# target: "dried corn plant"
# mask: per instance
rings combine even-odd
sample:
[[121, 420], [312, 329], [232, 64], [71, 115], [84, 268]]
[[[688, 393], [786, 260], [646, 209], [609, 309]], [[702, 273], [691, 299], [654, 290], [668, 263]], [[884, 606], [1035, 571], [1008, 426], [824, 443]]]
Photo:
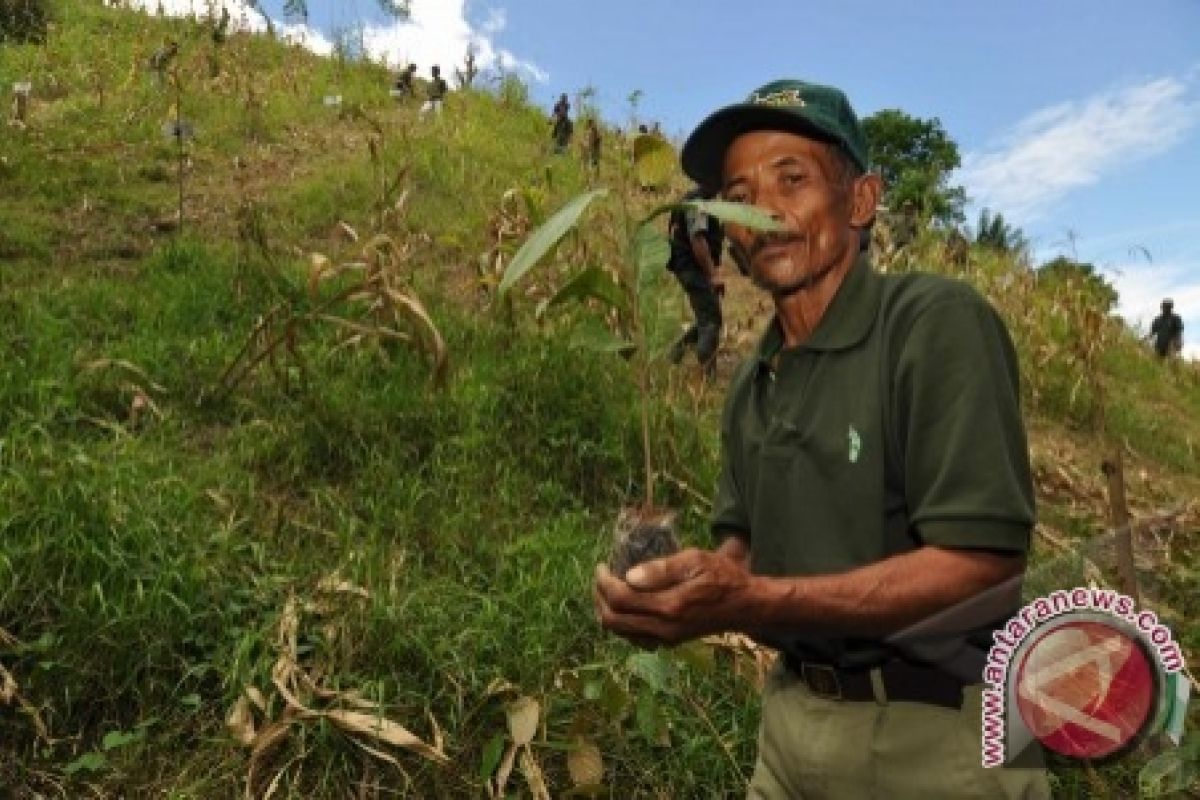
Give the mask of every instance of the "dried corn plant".
[[[430, 362], [432, 381], [439, 388], [445, 385], [448, 366], [447, 350], [443, 337], [420, 299], [402, 277], [401, 268], [409, 254], [408, 245], [402, 246], [387, 234], [377, 234], [362, 249], [362, 259], [333, 266], [327, 257], [320, 254], [312, 254], [309, 281], [309, 297], [317, 309], [312, 317], [341, 329], [345, 335], [338, 347], [373, 344], [385, 355], [390, 342], [401, 342], [423, 353]], [[354, 276], [351, 285], [334, 292], [328, 300], [322, 298], [322, 284], [333, 283], [346, 276]], [[341, 316], [330, 312], [338, 308], [346, 309]]]
[[501, 280], [508, 263], [520, 242], [529, 234], [534, 220], [539, 216], [535, 199], [529, 191], [510, 187], [502, 196], [498, 208], [489, 220], [487, 230], [488, 250], [479, 256], [478, 273], [480, 287], [485, 294], [490, 295], [495, 291]]
[[444, 388], [448, 375], [448, 351], [443, 337], [424, 305], [405, 279], [402, 268], [411, 253], [408, 246], [383, 233], [368, 240], [356, 258], [335, 264], [328, 256], [317, 252], [309, 254], [307, 309], [299, 310], [287, 300], [276, 305], [258, 320], [236, 357], [218, 380], [215, 396], [225, 397], [265, 363], [285, 388], [290, 387], [294, 372], [305, 382], [309, 371], [299, 345], [303, 334], [319, 327], [332, 327], [340, 334], [332, 352], [353, 347], [371, 346], [386, 362], [397, 343], [420, 353], [429, 361], [432, 385]]
[[401, 724], [385, 716], [381, 704], [352, 689], [334, 689], [322, 684], [329, 666], [299, 653], [300, 632], [304, 623], [321, 623], [320, 633], [328, 640], [337, 638], [342, 631], [332, 619], [339, 605], [370, 599], [370, 592], [334, 574], [319, 581], [311, 598], [304, 601], [290, 595], [280, 613], [276, 636], [276, 657], [271, 672], [271, 685], [266, 692], [253, 685], [246, 685], [225, 718], [230, 734], [249, 751], [245, 798], [271, 798], [279, 788], [287, 772], [302, 765], [303, 753], [281, 764], [277, 754], [290, 738], [298, 736], [305, 726], [324, 721], [370, 757], [403, 771], [403, 765], [393, 750], [410, 752], [437, 764], [448, 764], [442, 733], [435, 719], [429, 715], [432, 742], [423, 740]]

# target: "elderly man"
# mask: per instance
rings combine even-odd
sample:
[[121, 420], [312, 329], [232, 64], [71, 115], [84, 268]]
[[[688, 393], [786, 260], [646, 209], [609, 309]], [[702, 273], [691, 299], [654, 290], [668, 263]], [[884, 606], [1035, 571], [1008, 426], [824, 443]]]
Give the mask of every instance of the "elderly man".
[[[1017, 356], [1003, 323], [987, 302], [966, 284], [928, 275], [883, 276], [873, 271], [859, 245], [880, 201], [881, 180], [867, 171], [867, 147], [858, 119], [844, 95], [833, 87], [779, 80], [705, 119], [684, 145], [683, 166], [690, 178], [770, 214], [782, 228], [769, 234], [727, 223], [726, 233], [756, 284], [773, 299], [775, 317], [754, 354], [734, 377], [723, 416], [721, 470], [711, 527], [720, 543], [715, 551], [691, 549], [635, 567], [623, 581], [598, 566], [595, 585], [596, 612], [605, 627], [643, 646], [672, 644], [719, 631], [744, 631], [782, 654], [764, 690], [758, 759], [749, 789], [751, 798], [1048, 798], [1044, 770], [980, 767], [980, 676], [917, 652], [896, 635], [955, 608], [971, 621], [940, 631], [951, 649], [983, 647], [1015, 606], [1034, 519], [1032, 482], [1019, 404]], [[1000, 589], [1004, 600], [970, 609]]]

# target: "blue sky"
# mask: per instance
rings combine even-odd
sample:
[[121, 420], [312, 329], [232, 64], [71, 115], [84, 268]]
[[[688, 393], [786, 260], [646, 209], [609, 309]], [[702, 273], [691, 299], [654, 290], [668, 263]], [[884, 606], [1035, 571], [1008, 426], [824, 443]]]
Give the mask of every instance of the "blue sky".
[[[432, 61], [453, 66], [473, 42], [485, 67], [505, 66], [526, 76], [538, 101], [548, 106], [559, 92], [595, 86], [603, 113], [613, 123], [630, 120], [629, 93], [641, 89], [640, 118], [660, 121], [668, 134], [683, 136], [708, 112], [777, 77], [797, 77], [840, 86], [863, 116], [890, 106], [921, 117], [938, 117], [959, 146], [965, 163], [956, 177], [976, 203], [1001, 211], [1026, 231], [1040, 260], [1064, 252], [1100, 266], [1118, 286], [1126, 319], [1147, 326], [1162, 296], [1170, 293], [1187, 324], [1190, 353], [1200, 356], [1200, 0], [1014, 0], [1006, 3], [845, 1], [820, 4], [780, 0], [746, 3], [608, 0], [602, 4], [540, 0], [412, 0], [413, 20], [400, 26], [375, 14], [375, 0], [308, 0], [315, 34], [367, 20], [369, 48], [392, 61], [416, 60], [424, 74]], [[277, 12], [283, 0], [263, 0], [268, 13]], [[171, 0], [201, 7], [204, 0]]]

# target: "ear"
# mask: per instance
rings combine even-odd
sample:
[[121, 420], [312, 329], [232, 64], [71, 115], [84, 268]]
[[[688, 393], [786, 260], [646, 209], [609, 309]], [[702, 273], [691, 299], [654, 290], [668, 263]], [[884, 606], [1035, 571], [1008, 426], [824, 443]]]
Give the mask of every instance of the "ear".
[[869, 172], [855, 179], [852, 190], [853, 194], [851, 201], [851, 226], [857, 228], [864, 228], [868, 226], [876, 214], [876, 210], [882, 196], [883, 186], [881, 176]]

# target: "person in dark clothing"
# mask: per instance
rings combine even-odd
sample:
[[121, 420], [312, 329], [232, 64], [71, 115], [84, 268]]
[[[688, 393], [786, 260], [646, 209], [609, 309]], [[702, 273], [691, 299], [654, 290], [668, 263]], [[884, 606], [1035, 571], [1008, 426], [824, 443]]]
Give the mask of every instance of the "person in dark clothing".
[[1162, 300], [1161, 308], [1162, 312], [1153, 322], [1147, 338], [1154, 337], [1154, 350], [1160, 358], [1177, 355], [1181, 352], [1183, 344], [1182, 336], [1184, 327], [1182, 320], [1178, 314], [1173, 313], [1173, 301], [1169, 298]]
[[554, 150], [556, 154], [561, 154], [567, 151], [573, 131], [573, 124], [569, 116], [570, 104], [565, 93], [563, 93], [553, 108], [552, 117], [552, 138], [554, 142]]
[[395, 82], [393, 95], [398, 98], [408, 97], [414, 95], [414, 85], [413, 80], [416, 71], [416, 67], [415, 63], [410, 63], [398, 73]]
[[[675, 364], [681, 361], [687, 348], [694, 346], [698, 360], [709, 376], [714, 371], [722, 324], [721, 297], [725, 286], [718, 273], [724, 237], [720, 223], [716, 218], [694, 209], [673, 211], [669, 224], [669, 234], [671, 253], [668, 269], [673, 273], [685, 292], [694, 315], [695, 321], [672, 347], [670, 357]], [[712, 199], [712, 194], [695, 189], [684, 196], [684, 200]]]
[[442, 78], [439, 66], [435, 65], [431, 67], [431, 79], [426, 102], [422, 105], [421, 112], [422, 116], [431, 111], [437, 115], [441, 115], [444, 99], [448, 90], [447, 82]]

